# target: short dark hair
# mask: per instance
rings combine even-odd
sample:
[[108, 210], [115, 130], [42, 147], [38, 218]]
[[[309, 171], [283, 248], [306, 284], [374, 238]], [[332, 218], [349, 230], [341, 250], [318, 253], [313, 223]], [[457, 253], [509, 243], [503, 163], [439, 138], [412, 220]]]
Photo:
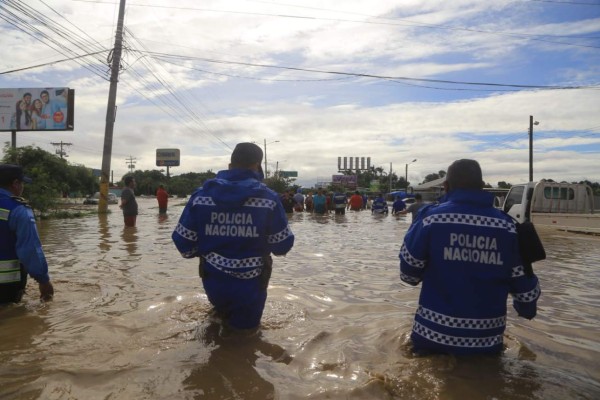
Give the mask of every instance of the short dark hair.
[[448, 190], [461, 189], [474, 189], [478, 190], [483, 188], [484, 184], [482, 178], [482, 173], [480, 165], [477, 161], [469, 159], [460, 159], [452, 163], [449, 167], [446, 177], [446, 181], [448, 185]]
[[418, 194], [415, 194], [414, 198], [416, 199], [414, 200], [422, 200], [422, 195], [420, 193], [416, 193]]
[[127, 176], [124, 178], [124, 182], [125, 186], [129, 186], [129, 185], [134, 179], [134, 177], [132, 176]]
[[232, 166], [241, 167], [249, 167], [257, 163], [261, 163], [263, 156], [263, 152], [261, 148], [253, 143], [246, 142], [242, 143], [238, 143], [232, 153], [231, 158], [231, 162]]

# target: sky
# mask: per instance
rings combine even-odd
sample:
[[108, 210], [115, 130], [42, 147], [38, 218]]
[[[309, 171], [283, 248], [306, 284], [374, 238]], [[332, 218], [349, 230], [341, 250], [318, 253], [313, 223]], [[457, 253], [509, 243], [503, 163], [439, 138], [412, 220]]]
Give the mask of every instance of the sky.
[[[600, 180], [600, 0], [524, 0], [518, 1], [444, 0], [288, 0], [192, 1], [126, 0], [124, 49], [119, 78], [110, 168], [116, 181], [128, 172], [128, 161], [135, 160], [135, 169], [156, 170], [156, 149], [179, 148], [182, 165], [170, 168], [170, 174], [226, 170], [233, 147], [239, 142], [255, 142], [266, 150], [268, 171], [298, 171], [297, 183], [308, 188], [338, 173], [338, 157], [371, 157], [371, 165], [405, 176], [413, 186], [462, 157], [480, 161], [485, 181], [495, 186], [500, 180], [514, 184], [528, 181], [530, 115], [540, 124], [533, 125], [533, 179], [553, 179], [559, 181]], [[119, 2], [83, 0], [5, 0], [0, 3], [0, 35], [5, 54], [0, 60], [0, 88], [68, 87], [75, 90], [75, 127], [73, 131], [17, 132], [17, 146], [33, 145], [52, 152], [58, 148], [50, 143], [64, 142], [69, 162], [100, 170], [103, 157], [110, 73], [109, 52], [114, 46]], [[11, 141], [10, 132], [0, 132], [3, 143]]]

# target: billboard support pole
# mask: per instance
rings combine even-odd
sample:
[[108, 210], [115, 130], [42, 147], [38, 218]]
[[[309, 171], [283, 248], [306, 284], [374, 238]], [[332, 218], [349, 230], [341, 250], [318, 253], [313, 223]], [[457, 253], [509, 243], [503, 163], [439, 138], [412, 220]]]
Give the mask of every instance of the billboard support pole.
[[121, 60], [124, 18], [125, 6], [126, 0], [120, 0], [120, 4], [118, 18], [114, 48], [113, 48], [109, 94], [108, 100], [103, 154], [101, 175], [100, 192], [100, 197], [98, 207], [98, 213], [106, 213], [108, 209], [108, 192], [113, 136], [114, 124], [116, 117], [116, 105], [117, 85]]

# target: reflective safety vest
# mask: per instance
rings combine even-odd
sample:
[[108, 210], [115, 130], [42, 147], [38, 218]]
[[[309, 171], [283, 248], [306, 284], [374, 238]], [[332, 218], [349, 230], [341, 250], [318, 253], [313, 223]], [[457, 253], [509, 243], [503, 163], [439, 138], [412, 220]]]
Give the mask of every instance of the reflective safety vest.
[[14, 233], [9, 230], [8, 219], [11, 211], [15, 208], [22, 205], [19, 201], [13, 198], [2, 196], [0, 199], [0, 284], [15, 283], [21, 281], [21, 267], [16, 252], [16, 237]]

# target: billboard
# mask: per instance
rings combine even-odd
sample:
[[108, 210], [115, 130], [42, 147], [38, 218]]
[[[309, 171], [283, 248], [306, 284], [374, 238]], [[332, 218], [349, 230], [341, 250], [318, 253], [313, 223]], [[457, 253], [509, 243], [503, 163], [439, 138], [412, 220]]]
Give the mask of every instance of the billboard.
[[332, 175], [332, 184], [341, 185], [348, 188], [356, 188], [357, 186], [357, 176], [355, 175]]
[[156, 149], [156, 166], [180, 166], [180, 149]]
[[64, 88], [0, 88], [0, 131], [61, 131], [74, 129], [74, 89]]

